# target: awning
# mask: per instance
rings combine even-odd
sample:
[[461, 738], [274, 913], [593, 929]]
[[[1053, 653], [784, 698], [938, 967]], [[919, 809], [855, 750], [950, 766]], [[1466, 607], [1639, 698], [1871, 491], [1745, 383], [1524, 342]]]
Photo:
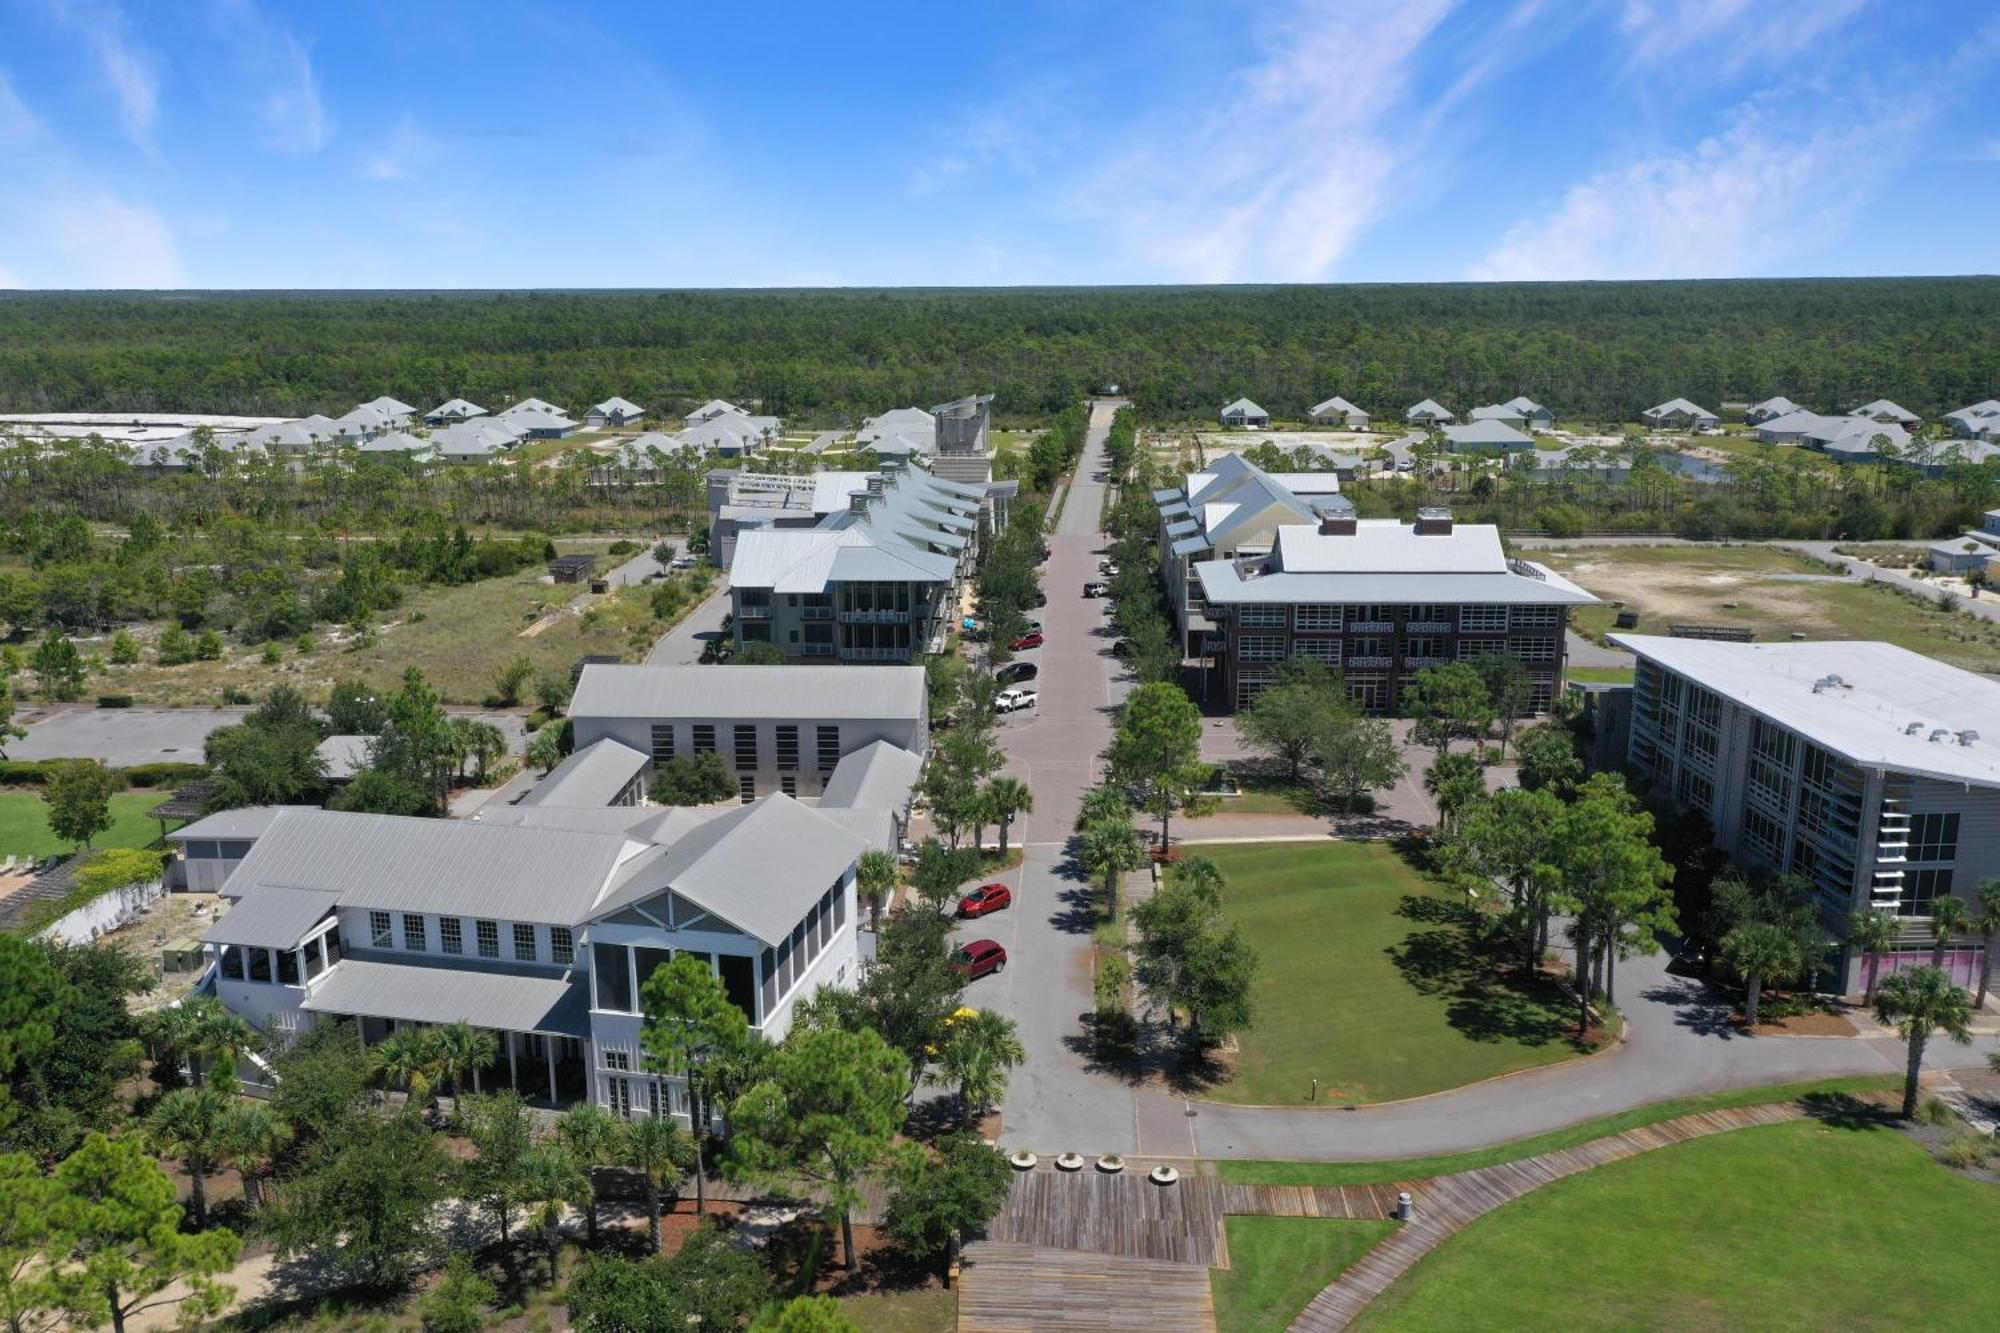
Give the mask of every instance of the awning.
[[348, 957], [330, 970], [300, 1007], [317, 1012], [437, 1024], [466, 1022], [482, 1028], [583, 1037], [589, 1036], [587, 980], [582, 972], [553, 977], [492, 972], [460, 967], [401, 964]]

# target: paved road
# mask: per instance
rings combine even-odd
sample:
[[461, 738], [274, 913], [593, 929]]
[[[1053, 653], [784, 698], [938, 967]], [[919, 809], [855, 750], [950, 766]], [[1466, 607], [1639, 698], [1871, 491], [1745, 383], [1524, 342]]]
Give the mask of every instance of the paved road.
[[[1947, 590], [1915, 578], [1899, 570], [1887, 568], [1866, 560], [1837, 554], [1833, 548], [1840, 543], [1812, 541], [1774, 543], [1841, 566], [1858, 581], [1874, 581], [1938, 602], [1947, 595]], [[1961, 598], [1958, 603], [1958, 610], [1992, 621], [2000, 621], [2000, 602], [1992, 598]]]
[[[214, 729], [240, 722], [249, 710], [241, 708], [100, 709], [79, 705], [56, 708], [34, 719], [22, 718], [29, 735], [7, 745], [7, 755], [12, 759], [95, 758], [116, 769], [157, 762], [202, 762], [205, 740]], [[497, 726], [506, 738], [509, 753], [521, 753], [525, 747], [525, 732], [520, 715], [453, 706], [445, 710], [456, 716], [470, 716]]]
[[706, 642], [722, 637], [722, 623], [730, 608], [728, 575], [721, 571], [710, 596], [659, 639], [648, 654], [645, 664], [653, 666], [694, 664], [698, 662]]

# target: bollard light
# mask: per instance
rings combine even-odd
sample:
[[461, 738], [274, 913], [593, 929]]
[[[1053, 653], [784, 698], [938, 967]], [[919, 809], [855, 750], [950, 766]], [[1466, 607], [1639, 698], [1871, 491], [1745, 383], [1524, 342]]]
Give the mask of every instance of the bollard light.
[[1411, 1194], [1405, 1190], [1398, 1193], [1396, 1212], [1397, 1220], [1407, 1222], [1413, 1219], [1413, 1202]]

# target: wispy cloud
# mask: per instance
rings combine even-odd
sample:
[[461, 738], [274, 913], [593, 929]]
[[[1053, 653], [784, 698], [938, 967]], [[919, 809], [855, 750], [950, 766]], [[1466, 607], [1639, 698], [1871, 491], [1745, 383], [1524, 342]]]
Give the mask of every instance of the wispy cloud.
[[1190, 124], [1148, 126], [1148, 143], [1101, 173], [1097, 185], [1132, 255], [1174, 274], [1200, 282], [1260, 278], [1311, 280], [1325, 278], [1381, 209], [1399, 160], [1394, 127], [1411, 87], [1417, 53], [1451, 11], [1451, 0], [1316, 0], [1266, 21], [1255, 33], [1259, 57], [1230, 80], [1217, 105]]
[[20, 147], [41, 138], [43, 130], [40, 120], [19, 96], [7, 71], [0, 69], [0, 147]]
[[1688, 58], [1688, 68], [1732, 76], [1757, 64], [1781, 71], [1784, 61], [1808, 49], [1855, 17], [1871, 0], [1626, 0], [1619, 25], [1630, 41], [1633, 65], [1655, 66]]
[[265, 127], [265, 143], [275, 151], [311, 154], [322, 149], [330, 136], [330, 125], [310, 53], [297, 34], [262, 11], [253, 0], [211, 0], [211, 26], [232, 54], [236, 72], [233, 82], [249, 96], [253, 110]]
[[400, 119], [387, 138], [375, 149], [364, 156], [361, 163], [361, 173], [368, 179], [383, 182], [394, 182], [409, 179], [435, 157], [439, 145], [436, 140], [422, 130], [413, 118], [406, 115]]
[[1079, 94], [1066, 78], [1051, 74], [1029, 79], [1009, 81], [1005, 98], [974, 106], [948, 117], [933, 137], [942, 147], [920, 158], [911, 169], [909, 187], [914, 194], [929, 194], [975, 172], [1027, 173], [1062, 156], [1072, 144], [1072, 130], [1064, 116]]
[[154, 151], [152, 134], [159, 112], [159, 82], [154, 55], [131, 35], [127, 13], [113, 0], [44, 0], [45, 9], [58, 23], [81, 38], [117, 101], [120, 127], [127, 138], [150, 154]]

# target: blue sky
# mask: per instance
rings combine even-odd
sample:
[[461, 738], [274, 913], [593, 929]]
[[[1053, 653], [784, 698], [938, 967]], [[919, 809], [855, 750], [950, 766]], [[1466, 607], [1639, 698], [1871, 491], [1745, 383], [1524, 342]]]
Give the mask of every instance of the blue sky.
[[1077, 0], [929, 3], [532, 4], [368, 0], [0, 0], [0, 287], [600, 287], [1452, 280], [1995, 272], [2000, 261], [2000, 11], [1988, 0], [1340, 0], [1208, 4]]

